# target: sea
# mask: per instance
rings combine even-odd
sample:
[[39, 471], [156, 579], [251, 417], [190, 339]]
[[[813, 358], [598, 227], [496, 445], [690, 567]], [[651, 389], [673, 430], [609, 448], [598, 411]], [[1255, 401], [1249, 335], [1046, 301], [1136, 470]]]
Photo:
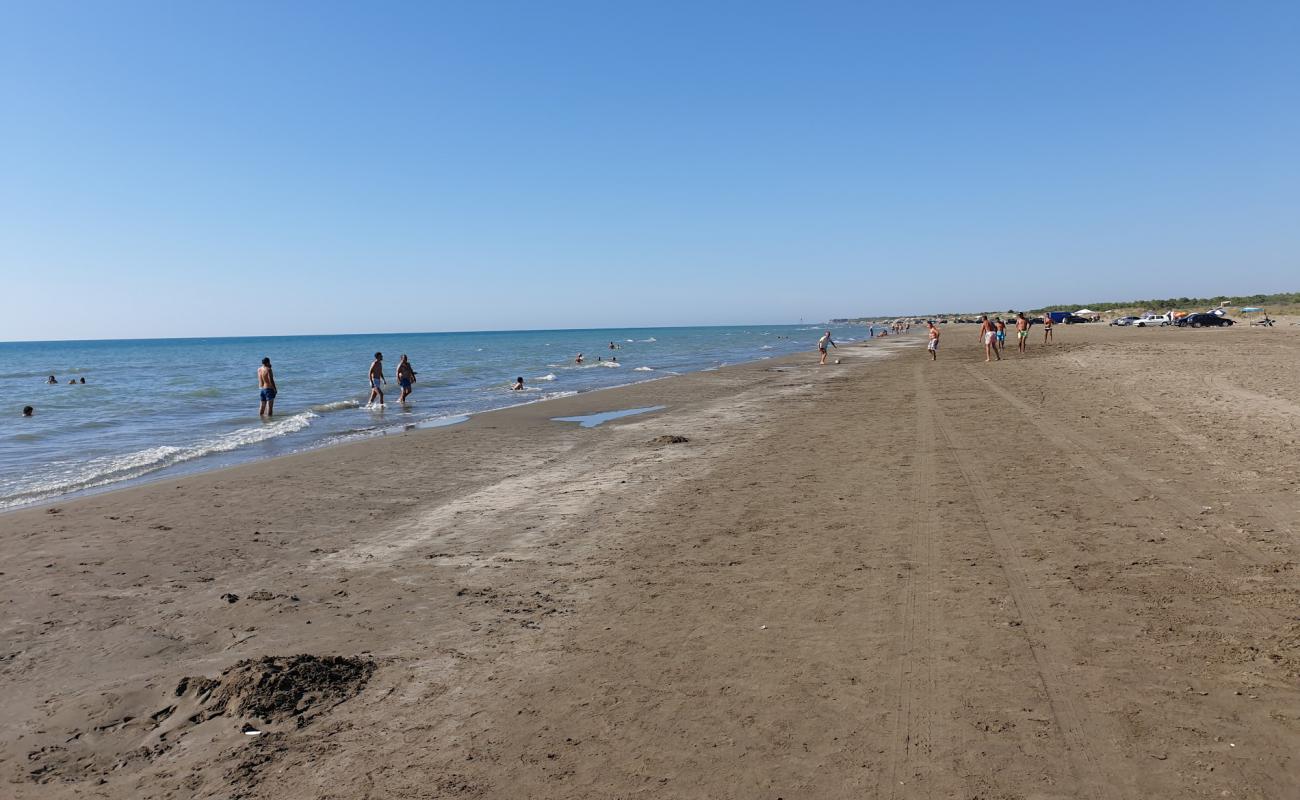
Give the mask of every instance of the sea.
[[[156, 479], [232, 465], [420, 427], [454, 425], [480, 412], [814, 349], [825, 326], [787, 325], [172, 339], [0, 343], [0, 510]], [[272, 420], [259, 419], [256, 372], [263, 357], [271, 358], [279, 391]], [[388, 389], [383, 407], [368, 406], [368, 370], [375, 351], [384, 352]], [[418, 376], [412, 397], [399, 405], [393, 372], [401, 354], [407, 354]], [[829, 326], [838, 342], [865, 339], [864, 327]], [[510, 390], [517, 377], [524, 378], [525, 391]], [[35, 408], [31, 418], [20, 413], [27, 404]]]

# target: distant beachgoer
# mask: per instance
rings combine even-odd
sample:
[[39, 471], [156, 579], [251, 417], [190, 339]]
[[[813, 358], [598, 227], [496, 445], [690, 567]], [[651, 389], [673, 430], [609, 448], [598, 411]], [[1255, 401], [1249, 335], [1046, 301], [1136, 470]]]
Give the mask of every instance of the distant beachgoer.
[[610, 361], [613, 363], [618, 363], [617, 358], [616, 356], [611, 356]]
[[609, 350], [613, 350], [617, 349], [617, 346], [612, 340], [609, 344]]
[[22, 412], [22, 416], [27, 417], [33, 416], [34, 410], [32, 406], [28, 405], [23, 408]]
[[272, 417], [274, 401], [278, 391], [269, 357], [264, 357], [258, 370], [258, 379], [260, 395], [259, 415], [268, 418]]
[[874, 338], [874, 324], [869, 324], [868, 338]]
[[583, 353], [578, 353], [575, 359], [575, 363], [579, 364], [583, 364], [584, 358]]
[[1016, 328], [1018, 343], [1018, 349], [1021, 354], [1025, 353], [1027, 348], [1027, 340], [1030, 324], [1024, 313], [1020, 312], [1017, 316], [1016, 323]]
[[831, 337], [831, 333], [828, 329], [818, 341], [818, 350], [820, 354], [820, 365], [825, 365], [828, 352], [828, 346], [838, 348]]
[[386, 379], [383, 373], [383, 357], [381, 352], [376, 352], [374, 356], [374, 360], [369, 370], [368, 377], [371, 389], [368, 404], [374, 405], [377, 398], [379, 405], [384, 405], [384, 398], [382, 386], [386, 383]]
[[996, 317], [995, 322], [999, 352], [1003, 352], [1005, 347], [1006, 333], [1006, 322], [999, 317]]
[[86, 380], [85, 377], [81, 377], [79, 381], [80, 384], [86, 384]]
[[416, 379], [416, 374], [411, 365], [406, 354], [402, 354], [395, 375], [401, 390], [399, 398], [399, 402], [404, 403], [412, 391], [412, 385]]
[[930, 321], [926, 321], [929, 339], [927, 348], [932, 357], [932, 360], [937, 360], [937, 353], [939, 346], [940, 330]]
[[76, 380], [74, 379], [70, 379], [68, 382], [69, 385], [74, 385], [76, 384]]
[[987, 315], [981, 315], [980, 322], [980, 338], [985, 347], [986, 359], [986, 363], [991, 361], [992, 357], [996, 356], [997, 360], [1001, 360], [996, 341], [996, 325], [988, 319]]
[[54, 375], [50, 375], [45, 383], [50, 384], [57, 384], [58, 382]]
[[1050, 312], [1045, 312], [1043, 316], [1044, 336], [1044, 344], [1052, 341], [1053, 321]]
[[524, 380], [521, 376], [516, 378], [516, 382], [512, 387], [512, 391], [521, 391], [525, 389]]

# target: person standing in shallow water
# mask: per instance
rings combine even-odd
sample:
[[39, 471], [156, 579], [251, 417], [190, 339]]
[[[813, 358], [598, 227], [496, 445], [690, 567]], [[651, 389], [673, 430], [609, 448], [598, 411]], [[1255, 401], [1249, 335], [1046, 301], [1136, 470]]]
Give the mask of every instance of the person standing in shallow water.
[[258, 370], [258, 377], [260, 396], [259, 416], [269, 418], [273, 416], [273, 407], [275, 398], [278, 392], [275, 381], [271, 364], [269, 357], [264, 357]]
[[410, 395], [412, 391], [412, 385], [415, 381], [415, 373], [405, 353], [400, 358], [399, 364], [396, 370], [396, 378], [400, 387], [401, 391], [399, 398], [399, 402], [404, 403]]
[[382, 387], [386, 380], [383, 371], [383, 357], [381, 352], [376, 352], [371, 366], [368, 375], [371, 391], [368, 403], [373, 406], [378, 399], [378, 405], [384, 405], [384, 397]]

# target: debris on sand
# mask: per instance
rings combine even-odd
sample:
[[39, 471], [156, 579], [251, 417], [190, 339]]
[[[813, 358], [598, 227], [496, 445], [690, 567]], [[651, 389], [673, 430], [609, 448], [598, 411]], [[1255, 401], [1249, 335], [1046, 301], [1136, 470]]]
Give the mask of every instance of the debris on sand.
[[690, 442], [687, 437], [678, 435], [661, 435], [651, 440], [650, 444], [664, 445], [665, 444], [677, 444]]
[[198, 701], [205, 717], [240, 716], [276, 721], [297, 718], [300, 726], [312, 717], [360, 693], [376, 667], [372, 661], [340, 656], [319, 656], [303, 654], [288, 657], [269, 656], [241, 661], [224, 671], [218, 679], [191, 677], [182, 679], [176, 689], [176, 697], [194, 696]]

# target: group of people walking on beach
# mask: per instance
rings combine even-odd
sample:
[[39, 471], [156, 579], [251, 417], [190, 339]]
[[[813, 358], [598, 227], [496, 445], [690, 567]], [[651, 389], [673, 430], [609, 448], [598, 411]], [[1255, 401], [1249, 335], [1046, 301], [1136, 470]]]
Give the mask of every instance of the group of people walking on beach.
[[[985, 363], [995, 359], [1000, 361], [1005, 348], [1007, 324], [1000, 316], [991, 319], [986, 315], [980, 315], [979, 337], [985, 351]], [[1021, 311], [1014, 320], [1018, 352], [1023, 353], [1027, 352], [1028, 335], [1033, 322]], [[936, 361], [941, 331], [932, 321], [926, 321], [928, 340], [927, 350]], [[1044, 313], [1041, 321], [1044, 331], [1043, 344], [1051, 343], [1053, 339], [1053, 322], [1050, 313]]]

